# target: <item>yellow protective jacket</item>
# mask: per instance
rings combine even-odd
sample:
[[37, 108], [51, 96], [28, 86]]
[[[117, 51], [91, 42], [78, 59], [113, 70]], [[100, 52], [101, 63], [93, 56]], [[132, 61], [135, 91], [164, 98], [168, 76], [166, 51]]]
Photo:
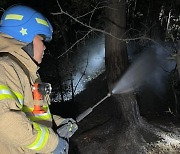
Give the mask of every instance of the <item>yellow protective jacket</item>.
[[[52, 116], [50, 113], [48, 106], [48, 96], [44, 96], [44, 100], [36, 102], [33, 100], [32, 89], [32, 85], [40, 78], [37, 74], [38, 67], [28, 55], [26, 52], [21, 49], [25, 44], [14, 39], [9, 36], [0, 33], [0, 149], [2, 154], [16, 154], [25, 153], [29, 154], [42, 153], [52, 153], [56, 147], [58, 143], [58, 137], [51, 128], [52, 126]], [[46, 112], [42, 114], [36, 115], [32, 113], [34, 105], [34, 103], [40, 103], [46, 111]], [[58, 119], [60, 124], [62, 119]]]

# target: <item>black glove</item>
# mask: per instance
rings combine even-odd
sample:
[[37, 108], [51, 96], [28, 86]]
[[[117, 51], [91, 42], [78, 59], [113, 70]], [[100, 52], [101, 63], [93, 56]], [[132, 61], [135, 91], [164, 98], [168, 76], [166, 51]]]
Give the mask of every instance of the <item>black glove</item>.
[[77, 126], [76, 121], [71, 118], [68, 118], [66, 119], [62, 122], [57, 130], [57, 134], [61, 137], [68, 139], [75, 133], [78, 128], [78, 124]]
[[58, 144], [56, 148], [53, 152], [53, 154], [68, 154], [69, 146], [68, 142], [64, 139], [60, 137], [59, 140]]

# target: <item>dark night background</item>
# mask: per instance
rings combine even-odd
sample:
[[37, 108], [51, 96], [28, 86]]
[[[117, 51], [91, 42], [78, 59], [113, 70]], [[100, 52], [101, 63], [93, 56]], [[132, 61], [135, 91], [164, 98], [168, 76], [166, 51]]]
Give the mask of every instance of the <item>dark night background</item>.
[[[81, 40], [87, 33], [91, 29], [83, 24], [90, 24], [94, 28], [104, 30], [107, 19], [105, 11], [106, 1], [98, 0], [92, 0], [88, 1], [82, 0], [73, 0], [59, 1], [62, 10], [72, 16], [73, 18], [63, 13], [56, 15], [61, 11], [56, 0], [0, 0], [0, 15], [8, 7], [14, 4], [24, 4], [32, 7], [40, 11], [49, 19], [52, 24], [54, 29], [53, 40], [46, 44], [47, 50], [43, 59], [39, 72], [43, 81], [51, 83], [54, 91], [51, 93], [52, 103], [50, 107], [53, 114], [75, 118], [87, 108], [92, 106], [104, 97], [108, 92], [108, 88], [105, 70], [104, 32], [94, 31]], [[172, 55], [176, 54], [178, 49], [177, 46], [179, 39], [179, 29], [172, 26], [179, 24], [179, 9], [180, 3], [178, 0], [174, 1], [164, 0], [126, 0], [126, 33], [128, 38], [134, 38], [143, 35], [151, 39], [140, 39], [127, 41], [128, 56], [130, 64], [134, 62], [139, 55], [145, 51], [150, 50], [156, 51], [160, 57], [166, 59], [166, 62], [161, 63], [161, 69], [157, 69], [154, 75], [147, 74], [148, 80], [140, 87], [135, 92], [136, 97], [142, 118], [146, 120], [150, 123], [161, 128], [165, 131], [178, 133], [175, 136], [178, 143], [177, 145], [170, 141], [176, 148], [173, 149], [162, 145], [153, 144], [153, 141], [157, 141], [157, 137], [151, 134], [147, 130], [141, 133], [146, 134], [145, 141], [149, 144], [147, 149], [152, 153], [179, 153], [180, 139], [177, 137], [179, 133], [179, 114], [180, 110], [179, 97], [179, 77], [175, 60], [167, 60], [173, 57]], [[70, 153], [74, 154], [76, 153], [89, 154], [94, 153], [107, 154], [122, 153], [117, 147], [121, 147], [118, 139], [126, 131], [118, 124], [114, 113], [116, 109], [114, 104], [115, 100], [112, 98], [108, 98], [87, 117], [79, 124], [79, 129], [75, 135], [70, 139]], [[173, 17], [169, 25], [169, 30], [167, 30], [168, 18], [170, 10]], [[90, 12], [96, 7], [98, 7], [93, 14], [88, 12]], [[133, 153], [133, 150], [126, 150], [128, 154]], [[81, 24], [74, 20], [74, 18], [83, 23]], [[150, 148], [151, 146], [155, 148], [155, 152]], [[134, 135], [132, 140], [137, 139]], [[172, 126], [171, 129], [165, 126]], [[149, 127], [148, 129], [157, 130]], [[176, 23], [173, 19], [177, 19]], [[137, 142], [136, 146], [140, 146]]]

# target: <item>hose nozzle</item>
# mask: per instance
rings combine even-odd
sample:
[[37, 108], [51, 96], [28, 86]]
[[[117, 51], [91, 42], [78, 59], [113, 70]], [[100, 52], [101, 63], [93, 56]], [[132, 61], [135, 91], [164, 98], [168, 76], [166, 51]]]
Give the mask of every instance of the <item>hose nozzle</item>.
[[109, 98], [112, 94], [112, 92], [109, 92], [107, 95]]

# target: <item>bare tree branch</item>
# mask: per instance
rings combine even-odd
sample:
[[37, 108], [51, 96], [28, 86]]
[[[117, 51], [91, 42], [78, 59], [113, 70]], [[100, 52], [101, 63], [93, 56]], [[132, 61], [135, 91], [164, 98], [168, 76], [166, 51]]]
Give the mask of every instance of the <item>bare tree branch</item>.
[[0, 7], [0, 12], [4, 12], [6, 10], [4, 8]]
[[76, 91], [77, 87], [85, 74], [88, 66], [89, 52], [88, 50], [87, 62], [84, 70], [81, 76], [76, 85], [74, 89], [74, 94]]
[[86, 33], [83, 37], [78, 40], [69, 48], [63, 53], [59, 56], [58, 56], [57, 60], [58, 59], [67, 53], [78, 43], [88, 36], [92, 31], [92, 29]]
[[[152, 39], [148, 37], [144, 34], [138, 37], [132, 38], [121, 38], [117, 37], [110, 33], [105, 31], [105, 30], [100, 29], [92, 27], [93, 26], [87, 25], [88, 24], [81, 22], [82, 21], [78, 20], [78, 17], [76, 18], [71, 15], [68, 13], [64, 11], [63, 10], [58, 1], [58, 0], [57, 1], [57, 3], [59, 7], [60, 11], [61, 12], [55, 13], [50, 13], [53, 15], [61, 15], [63, 14], [74, 20], [76, 22], [84, 26], [85, 27], [90, 29], [82, 38], [77, 41], [68, 49], [62, 54], [57, 58], [59, 58], [63, 56], [63, 55], [68, 53], [74, 46], [85, 38], [86, 38], [86, 36], [90, 34], [90, 33], [94, 31], [97, 32], [103, 33], [105, 35], [111, 36], [111, 37], [120, 41], [126, 41], [126, 42], [138, 40], [142, 39], [143, 40], [147, 40], [152, 41], [152, 42], [161, 46], [159, 43]], [[91, 11], [93, 14], [94, 10], [96, 10], [99, 8], [95, 8], [95, 9]], [[112, 7], [111, 9], [113, 9]]]

